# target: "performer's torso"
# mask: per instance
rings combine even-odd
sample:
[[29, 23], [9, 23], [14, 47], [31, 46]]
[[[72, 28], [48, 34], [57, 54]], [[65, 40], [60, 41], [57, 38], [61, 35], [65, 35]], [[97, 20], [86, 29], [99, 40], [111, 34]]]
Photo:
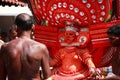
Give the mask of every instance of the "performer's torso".
[[83, 71], [86, 67], [86, 66], [83, 62], [80, 56], [79, 49], [78, 49], [75, 47], [67, 47], [63, 49], [62, 48], [60, 56], [62, 60], [62, 64], [60, 70], [64, 71], [65, 72], [70, 73], [74, 72]]

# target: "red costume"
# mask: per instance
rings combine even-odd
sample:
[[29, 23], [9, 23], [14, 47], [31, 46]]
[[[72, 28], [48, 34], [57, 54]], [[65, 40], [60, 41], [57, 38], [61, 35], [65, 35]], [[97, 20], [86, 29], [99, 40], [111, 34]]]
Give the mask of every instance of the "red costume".
[[89, 64], [86, 65], [88, 59], [91, 59], [91, 55], [89, 54], [88, 53], [87, 49], [81, 50], [80, 50], [76, 47], [66, 47], [62, 49], [60, 49], [58, 54], [55, 58], [58, 63], [62, 63], [61, 64], [55, 71], [53, 71], [54, 76], [52, 77], [56, 80], [70, 80], [81, 79], [86, 77], [90, 74], [88, 73], [89, 69], [87, 65]]
[[90, 75], [89, 70], [91, 68], [95, 68], [94, 64], [92, 62], [91, 55], [89, 53], [88, 49], [86, 48], [81, 49], [77, 46], [74, 45], [75, 42], [74, 42], [76, 38], [75, 29], [71, 27], [67, 28], [65, 33], [65, 37], [64, 42], [65, 40], [66, 44], [64, 48], [60, 49], [56, 55], [53, 60], [51, 60], [50, 64], [51, 66], [58, 65], [57, 67], [54, 67], [52, 73], [53, 71], [53, 79], [56, 80], [77, 80], [85, 78], [89, 76]]

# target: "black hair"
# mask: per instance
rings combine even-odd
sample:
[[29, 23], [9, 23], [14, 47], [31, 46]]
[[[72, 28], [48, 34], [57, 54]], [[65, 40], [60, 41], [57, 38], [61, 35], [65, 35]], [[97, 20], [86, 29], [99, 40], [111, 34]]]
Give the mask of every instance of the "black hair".
[[117, 25], [114, 25], [107, 30], [107, 34], [110, 34], [118, 36], [120, 35], [120, 24], [115, 24]]
[[19, 14], [17, 17], [16, 15], [15, 23], [20, 29], [25, 31], [30, 30], [31, 30], [33, 22], [31, 18], [28, 14], [24, 13]]

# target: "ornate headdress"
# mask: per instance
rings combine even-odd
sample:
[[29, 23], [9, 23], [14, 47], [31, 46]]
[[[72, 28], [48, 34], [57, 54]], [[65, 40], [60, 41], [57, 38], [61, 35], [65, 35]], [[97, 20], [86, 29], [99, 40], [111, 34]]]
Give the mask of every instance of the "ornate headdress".
[[72, 26], [66, 26], [65, 29], [67, 31], [72, 31], [76, 33], [78, 29]]
[[66, 21], [65, 24], [66, 27], [65, 28], [66, 31], [72, 31], [76, 33], [78, 30], [74, 25], [74, 23], [72, 22]]

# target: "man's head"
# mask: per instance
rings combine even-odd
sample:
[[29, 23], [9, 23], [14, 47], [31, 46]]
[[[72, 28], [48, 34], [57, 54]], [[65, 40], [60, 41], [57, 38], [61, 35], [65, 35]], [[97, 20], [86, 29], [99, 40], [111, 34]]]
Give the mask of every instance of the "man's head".
[[10, 40], [15, 39], [17, 36], [17, 32], [16, 32], [17, 30], [16, 26], [13, 25], [10, 29], [9, 32], [9, 36]]
[[109, 40], [113, 47], [114, 46], [120, 46], [120, 24], [116, 24], [118, 25], [113, 25], [112, 27], [108, 29], [107, 33], [109, 38]]
[[15, 25], [17, 25], [17, 31], [19, 37], [20, 35], [23, 31], [31, 31], [33, 27], [33, 22], [30, 16], [31, 15], [29, 15], [25, 13], [22, 13], [17, 16], [16, 17], [15, 21]]

